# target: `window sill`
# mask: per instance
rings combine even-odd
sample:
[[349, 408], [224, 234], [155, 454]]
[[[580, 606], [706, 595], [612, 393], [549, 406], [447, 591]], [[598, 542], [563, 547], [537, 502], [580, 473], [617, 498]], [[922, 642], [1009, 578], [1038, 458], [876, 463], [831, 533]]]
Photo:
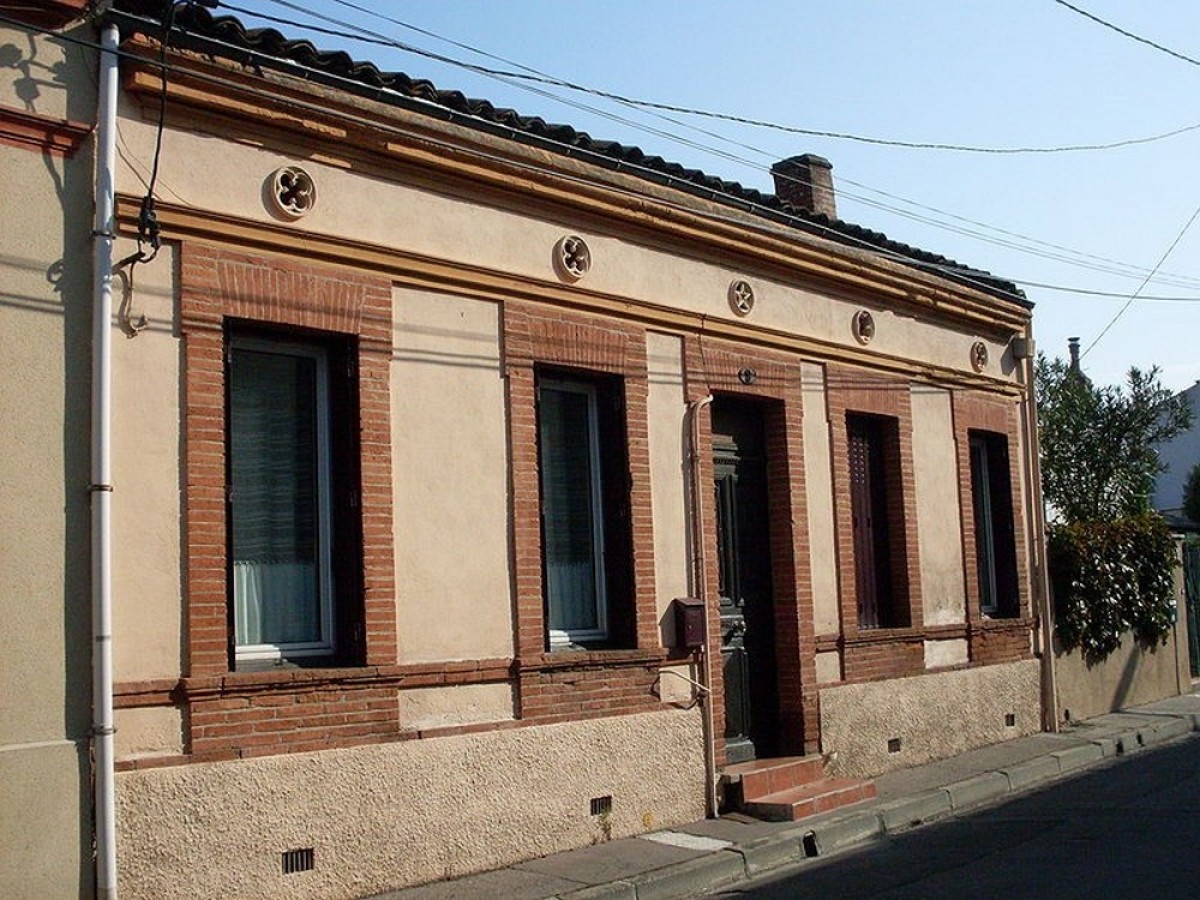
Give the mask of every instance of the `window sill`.
[[670, 654], [666, 648], [648, 649], [589, 649], [585, 650], [567, 649], [546, 652], [531, 658], [518, 660], [517, 667], [519, 672], [544, 671], [567, 669], [611, 668], [657, 665], [666, 661]]

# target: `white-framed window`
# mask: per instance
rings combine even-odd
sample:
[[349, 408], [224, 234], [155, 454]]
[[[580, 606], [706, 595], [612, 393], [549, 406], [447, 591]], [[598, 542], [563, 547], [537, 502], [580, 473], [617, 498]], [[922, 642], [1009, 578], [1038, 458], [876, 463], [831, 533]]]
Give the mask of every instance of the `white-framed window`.
[[608, 636], [608, 593], [605, 566], [605, 511], [598, 385], [588, 381], [544, 376], [538, 382], [538, 436], [542, 529], [544, 592], [548, 642], [551, 649], [605, 640]]
[[333, 604], [331, 474], [329, 360], [323, 345], [297, 340], [233, 334], [228, 340], [228, 363], [229, 553], [236, 661], [271, 660], [332, 655], [335, 647]]

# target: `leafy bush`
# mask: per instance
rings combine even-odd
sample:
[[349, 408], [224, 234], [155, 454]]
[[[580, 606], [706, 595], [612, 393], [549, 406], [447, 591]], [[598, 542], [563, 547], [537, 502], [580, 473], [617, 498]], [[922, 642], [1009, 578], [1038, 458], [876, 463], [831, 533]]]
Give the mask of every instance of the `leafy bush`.
[[1123, 634], [1130, 630], [1146, 647], [1164, 643], [1172, 627], [1175, 610], [1173, 570], [1177, 562], [1173, 540], [1164, 520], [1156, 514], [1145, 514], [1109, 522], [1083, 522], [1051, 527], [1049, 539], [1049, 567], [1055, 596], [1057, 637], [1065, 650], [1080, 648], [1089, 661], [1100, 661], [1118, 647]]

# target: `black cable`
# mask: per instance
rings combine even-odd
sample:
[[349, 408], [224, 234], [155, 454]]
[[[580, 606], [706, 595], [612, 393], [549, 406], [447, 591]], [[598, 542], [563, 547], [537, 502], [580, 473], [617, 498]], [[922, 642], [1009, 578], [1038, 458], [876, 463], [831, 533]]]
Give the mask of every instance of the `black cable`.
[[1060, 5], [1100, 25], [1116, 32], [1128, 38], [1160, 51], [1180, 60], [1200, 67], [1200, 61], [1133, 33], [1111, 23], [1064, 0], [1054, 0]]
[[[803, 220], [807, 229], [828, 234], [830, 239], [840, 243], [854, 245], [905, 265], [952, 277], [980, 290], [1024, 304], [1027, 300], [1022, 294], [1002, 288], [995, 282], [1006, 280], [995, 275], [988, 282], [972, 276], [972, 270], [957, 266], [917, 259], [818, 222]], [[0, 13], [0, 22], [51, 36], [62, 41], [95, 50], [103, 49], [98, 43], [15, 20]], [[284, 100], [275, 92], [240, 84], [237, 88], [253, 96], [307, 112], [320, 112], [322, 107], [292, 98]], [[620, 168], [628, 170], [643, 170], [655, 180], [678, 183], [682, 189], [695, 194], [696, 185], [684, 178], [644, 167], [635, 163], [622, 162]], [[730, 200], [746, 211], [760, 213], [771, 219], [790, 220], [794, 218], [761, 203], [730, 196]], [[1125, 293], [1113, 295], [1068, 286], [1047, 284], [1020, 279], [1011, 279], [1015, 282], [1063, 292], [1090, 295], [1126, 297]], [[228, 82], [208, 74], [187, 70], [188, 76], [216, 86], [230, 86]], [[597, 164], [611, 166], [613, 160], [598, 152], [575, 148], [581, 155], [596, 157]], [[512, 158], [482, 152], [485, 157], [519, 167], [535, 168]], [[745, 225], [745, 221], [710, 212], [699, 213], [711, 220]], [[148, 61], [140, 54], [117, 50], [116, 55], [120, 58], [144, 64]], [[1144, 300], [1200, 302], [1200, 298], [1143, 296]], [[369, 124], [401, 135], [402, 130], [376, 119]], [[259, 56], [302, 70], [299, 63], [255, 53]], [[530, 136], [509, 127], [493, 123], [496, 127], [528, 140]], [[564, 179], [584, 181], [563, 172]], [[551, 139], [544, 139], [553, 147], [562, 146]], [[615, 191], [632, 194], [636, 192], [614, 187]], [[425, 137], [433, 145], [440, 144], [435, 138]], [[683, 210], [688, 208], [665, 201], [669, 205]], [[166, 71], [176, 71], [177, 67], [167, 64]], [[216, 39], [204, 38], [214, 44], [224, 43]], [[347, 80], [334, 75], [327, 75], [332, 80]], [[245, 55], [246, 48], [232, 48]], [[397, 91], [397, 97], [405, 97]]]

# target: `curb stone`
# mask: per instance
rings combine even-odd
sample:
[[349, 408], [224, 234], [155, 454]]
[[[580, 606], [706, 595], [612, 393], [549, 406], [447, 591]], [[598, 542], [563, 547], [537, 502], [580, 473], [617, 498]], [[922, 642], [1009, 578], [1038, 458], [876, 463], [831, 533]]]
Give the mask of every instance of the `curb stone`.
[[1103, 759], [1105, 755], [1103, 748], [1094, 743], [1086, 744], [1057, 751], [1051, 754], [1058, 760], [1060, 773], [1065, 773], [1086, 767]]
[[720, 850], [703, 857], [678, 863], [642, 874], [629, 880], [635, 889], [637, 900], [674, 900], [681, 897], [690, 897], [744, 879], [747, 873], [743, 857], [734, 850]]
[[1058, 759], [1052, 756], [1037, 757], [1002, 769], [1000, 773], [1007, 777], [1010, 787], [1010, 791], [1015, 792], [1055, 777], [1061, 773]]
[[734, 852], [743, 856], [746, 872], [752, 876], [769, 869], [806, 858], [800, 833], [793, 832], [788, 834], [767, 836], [747, 843], [729, 848]]
[[1140, 733], [1143, 745], [1148, 746], [1181, 736], [1194, 730], [1189, 722], [1177, 718], [1164, 720], [1147, 729], [1142, 729]]
[[939, 818], [951, 812], [950, 796], [945, 789], [938, 789], [879, 806], [877, 812], [882, 822], [884, 830], [890, 832], [907, 828]]
[[956, 811], [983, 804], [1009, 793], [1011, 789], [1010, 780], [1003, 772], [988, 772], [947, 785], [945, 789], [949, 795], [952, 808]]
[[559, 895], [557, 900], [637, 900], [636, 890], [632, 884], [624, 881], [616, 881], [605, 884], [596, 885]]
[[884, 832], [883, 822], [877, 812], [869, 811], [840, 818], [810, 831], [812, 835], [819, 855], [823, 856], [843, 848], [880, 838]]

